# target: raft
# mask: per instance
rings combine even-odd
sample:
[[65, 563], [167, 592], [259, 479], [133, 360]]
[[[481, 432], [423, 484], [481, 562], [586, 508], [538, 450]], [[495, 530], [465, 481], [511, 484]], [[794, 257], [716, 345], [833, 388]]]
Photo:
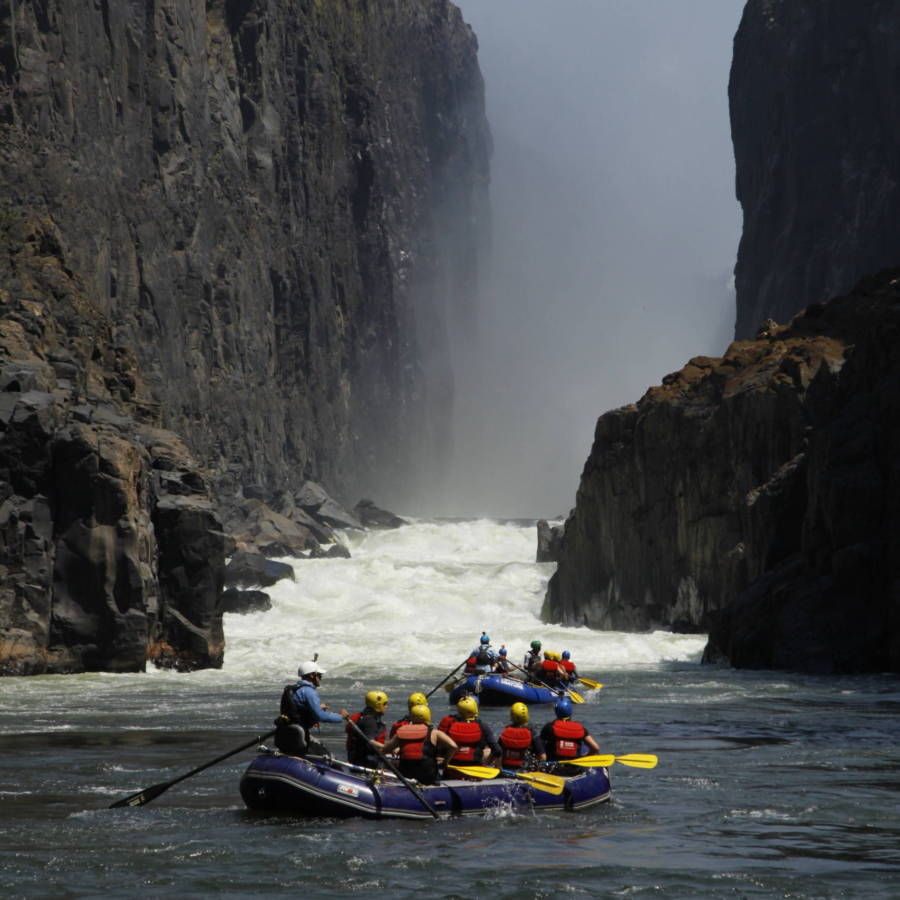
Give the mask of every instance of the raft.
[[456, 684], [449, 694], [449, 703], [455, 703], [465, 695], [474, 695], [482, 706], [507, 706], [520, 701], [530, 705], [556, 702], [565, 692], [526, 682], [500, 673], [487, 675], [471, 675]]
[[[298, 816], [432, 819], [433, 815], [410, 788], [390, 772], [365, 768], [323, 757], [300, 758], [266, 750], [251, 762], [241, 779], [240, 792], [247, 807], [253, 810], [294, 814]], [[416, 785], [416, 789], [439, 815], [482, 815], [499, 808], [530, 810], [580, 810], [610, 799], [610, 783], [607, 768], [581, 768], [578, 773], [565, 779], [565, 787], [560, 794], [551, 793], [515, 776], [473, 780], [451, 778], [434, 785]]]

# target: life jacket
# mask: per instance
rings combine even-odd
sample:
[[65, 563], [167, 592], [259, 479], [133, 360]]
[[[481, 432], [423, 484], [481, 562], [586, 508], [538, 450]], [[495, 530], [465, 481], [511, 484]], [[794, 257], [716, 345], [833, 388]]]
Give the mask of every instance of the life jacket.
[[471, 762], [475, 759], [476, 748], [481, 741], [483, 732], [480, 723], [476, 720], [463, 721], [455, 718], [449, 726], [446, 733], [455, 741], [459, 748], [453, 756], [453, 764]]
[[491, 654], [488, 649], [487, 645], [482, 645], [476, 656], [476, 665], [483, 666], [489, 665], [492, 661]]
[[401, 724], [397, 732], [397, 736], [399, 740], [399, 756], [401, 760], [419, 760], [425, 758], [425, 745], [432, 728], [424, 723], [408, 723]]
[[541, 676], [543, 680], [551, 683], [559, 681], [559, 676], [558, 663], [552, 660], [542, 660], [540, 668]]
[[576, 667], [574, 663], [570, 660], [564, 660], [560, 663], [565, 669], [568, 674], [570, 675], [575, 671]]
[[[346, 747], [348, 755], [352, 755], [355, 749], [359, 749], [361, 752], [370, 753], [370, 747], [352, 727], [349, 722], [345, 727], [347, 737], [346, 742]], [[375, 713], [367, 709], [363, 711], [354, 713], [349, 718], [358, 725], [361, 719], [364, 715], [375, 716]], [[381, 731], [375, 736], [374, 740], [383, 743], [386, 735], [386, 730], [382, 723]]]
[[391, 726], [389, 734], [389, 737], [393, 737], [397, 732], [401, 726], [410, 723], [409, 717], [406, 717], [401, 719], [394, 722]]
[[517, 768], [523, 764], [526, 752], [530, 748], [533, 738], [532, 731], [528, 727], [508, 725], [499, 736], [499, 743], [503, 749], [502, 766], [510, 768]]
[[467, 675], [476, 674], [477, 657], [474, 654], [466, 660], [464, 672]]
[[295, 697], [295, 692], [310, 683], [305, 681], [295, 683], [286, 685], [283, 690], [280, 702], [280, 714], [285, 716], [290, 724], [299, 724], [307, 729], [318, 724], [317, 720], [312, 722], [309, 710], [299, 704]]
[[578, 756], [581, 743], [586, 734], [586, 729], [579, 723], [561, 719], [557, 719], [552, 724], [552, 731], [555, 741], [555, 756], [560, 759], [570, 759]]

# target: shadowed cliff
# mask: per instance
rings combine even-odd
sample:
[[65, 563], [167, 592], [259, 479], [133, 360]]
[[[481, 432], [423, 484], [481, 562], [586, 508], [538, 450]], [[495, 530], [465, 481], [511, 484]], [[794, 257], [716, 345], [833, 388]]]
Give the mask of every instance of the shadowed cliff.
[[474, 36], [448, 0], [302, 2], [298, 0], [195, 0], [14, 3], [0, 0], [0, 298], [4, 430], [0, 443], [0, 565], [0, 672], [141, 669], [146, 657], [186, 667], [222, 663], [220, 595], [225, 548], [217, 505], [254, 497], [289, 509], [306, 479], [315, 478], [344, 500], [414, 489], [422, 458], [439, 465], [453, 392], [446, 337], [449, 317], [463, 330], [471, 312], [486, 214], [489, 143]]

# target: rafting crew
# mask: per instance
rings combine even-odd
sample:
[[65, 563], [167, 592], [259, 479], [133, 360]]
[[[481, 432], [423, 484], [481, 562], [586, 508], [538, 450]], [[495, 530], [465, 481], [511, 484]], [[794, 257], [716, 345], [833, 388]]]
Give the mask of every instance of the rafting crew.
[[490, 637], [483, 632], [478, 646], [468, 656], [464, 671], [464, 675], [485, 675], [493, 672], [498, 656], [490, 644]]
[[498, 657], [494, 667], [494, 671], [496, 674], [507, 675], [512, 672], [512, 664], [508, 658], [508, 652], [506, 646], [502, 646], [498, 651]]
[[561, 664], [561, 658], [559, 652], [548, 650], [543, 653], [544, 657], [540, 664], [535, 676], [538, 681], [552, 688], [560, 687], [568, 682], [568, 675], [565, 668]]
[[373, 749], [382, 750], [385, 741], [386, 729], [383, 716], [389, 701], [387, 694], [380, 690], [371, 690], [365, 694], [365, 708], [349, 717], [356, 725], [359, 732], [348, 723], [346, 727], [346, 747], [348, 761], [353, 764], [368, 767], [375, 767], [380, 764], [380, 759]]
[[522, 667], [530, 676], [537, 675], [541, 664], [541, 649], [542, 645], [540, 640], [533, 640], [530, 645], [530, 649], [525, 655]]
[[432, 725], [429, 706], [422, 704], [416, 704], [410, 708], [408, 721], [401, 721], [397, 730], [384, 745], [384, 753], [391, 753], [396, 751], [399, 758], [399, 770], [405, 777], [413, 778], [423, 784], [433, 784], [438, 780], [443, 765], [450, 764], [458, 750], [458, 746], [450, 736]]
[[395, 721], [391, 726], [388, 737], [392, 737], [402, 725], [411, 722], [410, 717], [413, 707], [419, 705], [428, 707], [428, 702], [426, 696], [420, 692], [413, 692], [408, 699], [408, 711], [407, 715]]
[[501, 748], [500, 768], [513, 770], [534, 768], [538, 764], [546, 761], [547, 757], [542, 739], [529, 724], [529, 710], [524, 702], [515, 702], [510, 709], [510, 722], [499, 735], [498, 742]]
[[564, 650], [562, 653], [560, 664], [565, 670], [568, 683], [576, 683], [579, 679], [579, 677], [575, 663], [571, 659], [570, 651]]
[[545, 748], [547, 761], [562, 762], [582, 756], [582, 743], [595, 753], [599, 753], [599, 745], [588, 732], [584, 725], [572, 719], [572, 701], [567, 697], [562, 697], [555, 705], [554, 710], [556, 718], [542, 728], [540, 736]]
[[284, 687], [281, 699], [279, 716], [275, 721], [276, 730], [274, 738], [275, 745], [281, 752], [291, 755], [302, 756], [310, 752], [325, 754], [325, 748], [310, 735], [310, 730], [323, 722], [342, 722], [348, 712], [345, 708], [336, 713], [331, 713], [317, 691], [325, 671], [314, 659], [300, 664], [298, 668], [299, 681]]
[[462, 697], [458, 702], [456, 714], [448, 715], [443, 718], [438, 726], [439, 730], [445, 733], [459, 746], [454, 758], [454, 764], [467, 765], [486, 765], [490, 760], [501, 756], [501, 749], [489, 725], [480, 719], [477, 700], [472, 695]]

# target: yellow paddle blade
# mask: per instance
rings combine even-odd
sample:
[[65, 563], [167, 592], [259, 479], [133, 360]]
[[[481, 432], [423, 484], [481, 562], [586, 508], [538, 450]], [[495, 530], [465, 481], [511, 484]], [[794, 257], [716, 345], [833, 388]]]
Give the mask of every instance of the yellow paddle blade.
[[565, 779], [561, 777], [545, 773], [533, 772], [517, 772], [512, 774], [521, 779], [527, 781], [536, 788], [556, 795], [561, 794], [565, 786]]
[[616, 761], [616, 757], [610, 753], [605, 755], [593, 755], [572, 759], [565, 760], [566, 764], [577, 765], [588, 767], [607, 767], [611, 765]]
[[651, 769], [657, 766], [658, 760], [657, 756], [650, 754], [628, 754], [615, 757], [615, 762], [634, 767]]
[[572, 701], [576, 703], [584, 703], [585, 699], [579, 694], [575, 691], [569, 688], [568, 694]]
[[451, 764], [447, 768], [460, 773], [471, 777], [486, 778], [493, 778], [500, 774], [500, 769], [491, 767], [481, 766], [456, 766]]
[[595, 690], [603, 688], [603, 684], [588, 678], [583, 677], [579, 677], [580, 683], [590, 690]]

